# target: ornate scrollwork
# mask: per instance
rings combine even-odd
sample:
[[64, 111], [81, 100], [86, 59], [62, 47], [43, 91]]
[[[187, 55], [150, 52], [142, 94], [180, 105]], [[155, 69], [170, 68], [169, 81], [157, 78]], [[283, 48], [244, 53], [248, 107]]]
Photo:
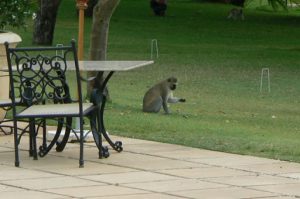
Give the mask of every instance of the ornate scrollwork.
[[64, 100], [70, 97], [69, 88], [66, 81], [65, 74], [67, 69], [66, 60], [66, 53], [61, 56], [46, 57], [41, 54], [38, 54], [30, 59], [28, 55], [20, 52], [14, 52], [14, 60], [16, 67], [16, 72], [19, 77], [20, 83], [19, 91], [21, 97], [24, 102], [39, 102], [45, 98], [53, 100], [57, 102]]

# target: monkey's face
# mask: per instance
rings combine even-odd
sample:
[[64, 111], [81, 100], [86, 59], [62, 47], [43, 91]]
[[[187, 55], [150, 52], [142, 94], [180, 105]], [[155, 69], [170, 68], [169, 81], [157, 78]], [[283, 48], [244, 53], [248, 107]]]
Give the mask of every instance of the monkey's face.
[[166, 81], [168, 81], [170, 90], [175, 90], [177, 86], [177, 78], [173, 77], [171, 77]]
[[175, 90], [177, 85], [175, 84], [171, 84], [170, 87], [171, 90]]

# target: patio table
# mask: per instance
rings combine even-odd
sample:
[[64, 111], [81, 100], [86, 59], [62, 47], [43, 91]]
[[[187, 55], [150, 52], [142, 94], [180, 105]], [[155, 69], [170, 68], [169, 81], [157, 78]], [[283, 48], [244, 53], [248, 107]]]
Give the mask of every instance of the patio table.
[[[101, 133], [106, 140], [113, 149], [119, 152], [123, 151], [122, 142], [120, 141], [113, 142], [109, 136], [106, 130], [104, 122], [104, 114], [106, 101], [106, 97], [104, 91], [107, 84], [110, 79], [115, 72], [127, 71], [139, 68], [144, 66], [149, 65], [154, 63], [154, 61], [144, 61], [79, 61], [79, 65], [80, 71], [94, 71], [98, 72], [103, 71], [108, 73], [103, 82], [101, 88], [98, 88], [100, 92], [96, 95], [102, 95], [95, 98], [101, 101], [99, 120], [101, 128]], [[56, 151], [62, 151], [67, 142], [69, 138], [69, 134], [65, 134], [59, 146], [58, 145]], [[67, 62], [68, 70], [75, 70], [74, 62]], [[94, 134], [93, 136], [98, 136], [98, 134]], [[108, 148], [107, 151], [107, 157], [108, 155]], [[99, 140], [98, 138], [94, 140]]]

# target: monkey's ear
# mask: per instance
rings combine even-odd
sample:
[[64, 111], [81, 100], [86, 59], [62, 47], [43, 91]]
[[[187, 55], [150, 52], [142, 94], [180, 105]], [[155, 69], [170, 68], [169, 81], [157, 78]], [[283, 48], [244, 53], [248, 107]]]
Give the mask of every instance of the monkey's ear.
[[170, 77], [166, 80], [169, 82], [177, 82], [177, 78], [172, 76], [173, 77]]

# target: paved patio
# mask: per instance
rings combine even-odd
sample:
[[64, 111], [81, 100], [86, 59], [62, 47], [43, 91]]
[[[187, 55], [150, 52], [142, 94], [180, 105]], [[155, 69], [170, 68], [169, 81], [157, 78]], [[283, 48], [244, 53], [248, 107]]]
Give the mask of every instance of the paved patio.
[[[69, 143], [64, 152], [60, 153], [53, 151], [45, 157], [36, 161], [30, 158], [25, 150], [21, 152], [21, 163], [20, 168], [14, 167], [13, 136], [0, 136], [0, 197], [6, 199], [15, 198], [32, 198], [55, 199], [65, 198], [146, 199], [197, 198], [206, 199], [230, 199], [245, 198], [274, 199], [279, 198], [283, 199], [300, 198], [300, 164], [279, 161], [262, 158], [230, 154], [148, 141], [134, 139], [118, 138], [123, 141], [124, 151], [120, 153], [110, 150], [111, 156], [107, 159], [97, 159], [97, 151], [93, 143], [87, 143], [85, 149], [85, 168], [78, 168], [78, 161], [79, 147], [77, 143]], [[28, 149], [27, 139], [22, 139], [21, 149]]]

